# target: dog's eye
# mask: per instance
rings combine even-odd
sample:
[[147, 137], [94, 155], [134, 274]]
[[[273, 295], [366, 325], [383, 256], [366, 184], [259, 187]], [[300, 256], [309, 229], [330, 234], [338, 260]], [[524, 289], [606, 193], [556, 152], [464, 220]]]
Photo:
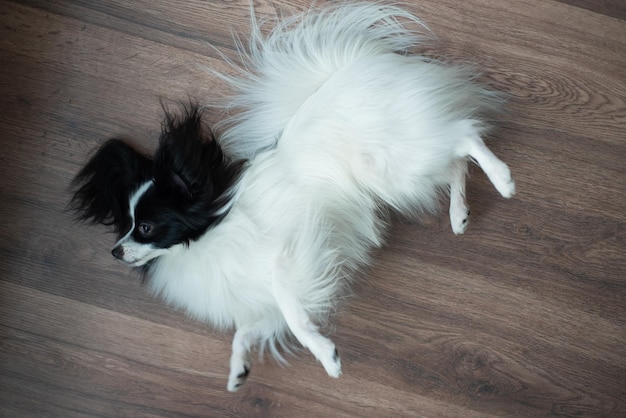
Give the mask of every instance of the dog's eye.
[[138, 225], [138, 229], [139, 231], [142, 235], [147, 236], [151, 235], [153, 231], [153, 227], [151, 224], [147, 223], [141, 223]]

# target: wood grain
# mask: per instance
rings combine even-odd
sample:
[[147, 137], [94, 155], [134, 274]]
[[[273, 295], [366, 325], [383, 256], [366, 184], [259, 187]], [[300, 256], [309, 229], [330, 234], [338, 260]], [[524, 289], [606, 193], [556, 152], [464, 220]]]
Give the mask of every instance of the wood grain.
[[[71, 179], [97, 145], [110, 136], [127, 137], [146, 150], [154, 150], [162, 112], [159, 100], [171, 103], [191, 97], [209, 103], [224, 95], [226, 86], [205, 68], [228, 69], [220, 52], [235, 60], [231, 31], [246, 35], [250, 13], [247, 1], [168, 1], [0, 0], [0, 375], [0, 416], [15, 417], [190, 417], [306, 416], [353, 417], [412, 416], [439, 417], [528, 417], [551, 416], [621, 417], [626, 415], [626, 76], [626, 13], [621, 1], [423, 0], [406, 6], [423, 19], [438, 37], [422, 53], [475, 64], [494, 88], [509, 94], [508, 109], [490, 140], [491, 149], [511, 166], [518, 185], [518, 196], [505, 202], [479, 169], [473, 169], [467, 189], [473, 217], [466, 236], [453, 236], [444, 212], [414, 222], [396, 218], [386, 247], [376, 253], [373, 267], [359, 276], [330, 333], [341, 350], [345, 374], [338, 380], [329, 379], [305, 350], [284, 369], [270, 360], [255, 363], [249, 382], [237, 395], [225, 392], [232, 333], [217, 333], [152, 299], [134, 275], [108, 255], [114, 237], [100, 228], [76, 224], [66, 210]], [[309, 1], [254, 2], [259, 16], [303, 10]]]

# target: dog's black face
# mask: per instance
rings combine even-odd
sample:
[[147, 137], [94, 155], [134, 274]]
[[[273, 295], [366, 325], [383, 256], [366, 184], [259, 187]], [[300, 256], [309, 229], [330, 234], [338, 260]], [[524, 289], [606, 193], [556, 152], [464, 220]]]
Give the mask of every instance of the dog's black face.
[[186, 207], [181, 201], [182, 197], [175, 192], [159, 186], [154, 181], [141, 197], [133, 208], [134, 226], [132, 233], [132, 239], [138, 243], [151, 244], [158, 248], [168, 248], [174, 245], [195, 239], [197, 234], [204, 228], [198, 228], [185, 221]]
[[140, 266], [178, 245], [187, 245], [198, 238], [227, 214], [230, 207], [233, 188], [242, 167], [242, 162], [231, 162], [226, 159], [210, 131], [202, 126], [200, 110], [193, 106], [178, 117], [167, 114], [164, 122], [158, 150], [153, 159], [139, 153], [122, 140], [111, 140], [103, 145], [76, 177], [75, 184], [81, 185], [73, 196], [72, 205], [82, 219], [113, 226], [120, 237], [112, 252], [115, 257], [131, 265]]

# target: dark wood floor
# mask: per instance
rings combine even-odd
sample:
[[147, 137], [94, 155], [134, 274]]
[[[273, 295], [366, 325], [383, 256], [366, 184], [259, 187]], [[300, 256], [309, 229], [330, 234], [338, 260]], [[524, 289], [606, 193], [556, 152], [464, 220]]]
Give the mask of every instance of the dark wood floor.
[[[285, 369], [270, 361], [256, 365], [248, 383], [237, 395], [225, 392], [231, 334], [220, 334], [188, 319], [149, 296], [138, 280], [108, 254], [114, 237], [99, 229], [76, 224], [65, 210], [69, 182], [94, 147], [111, 135], [133, 138], [149, 150], [154, 148], [161, 115], [159, 100], [211, 100], [224, 93], [223, 83], [209, 75], [202, 67], [226, 68], [211, 43], [233, 57], [231, 32], [248, 33], [247, 1], [0, 0], [0, 398], [0, 417], [185, 416], [381, 417], [385, 416], [516, 417], [563, 416], [626, 417], [626, 7], [623, 1], [420, 0], [407, 7], [424, 19], [439, 37], [435, 52], [455, 60], [477, 62], [488, 82], [510, 95], [509, 111], [491, 140], [491, 149], [510, 165], [518, 183], [518, 195], [509, 202], [499, 197], [480, 170], [474, 170], [468, 186], [473, 218], [465, 237], [453, 236], [445, 213], [416, 224], [397, 219], [387, 246], [376, 254], [376, 265], [360, 279], [332, 334], [343, 356], [344, 376], [333, 381], [306, 351]], [[303, 9], [309, 1], [257, 1], [258, 14]]]

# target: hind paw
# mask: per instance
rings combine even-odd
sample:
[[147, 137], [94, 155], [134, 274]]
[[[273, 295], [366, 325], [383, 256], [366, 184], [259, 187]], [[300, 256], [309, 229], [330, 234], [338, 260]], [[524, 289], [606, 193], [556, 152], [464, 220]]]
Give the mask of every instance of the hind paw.
[[500, 164], [494, 172], [492, 180], [493, 184], [501, 195], [506, 198], [511, 198], [515, 193], [515, 182], [511, 176], [511, 172], [508, 166], [504, 163], [500, 163]]

